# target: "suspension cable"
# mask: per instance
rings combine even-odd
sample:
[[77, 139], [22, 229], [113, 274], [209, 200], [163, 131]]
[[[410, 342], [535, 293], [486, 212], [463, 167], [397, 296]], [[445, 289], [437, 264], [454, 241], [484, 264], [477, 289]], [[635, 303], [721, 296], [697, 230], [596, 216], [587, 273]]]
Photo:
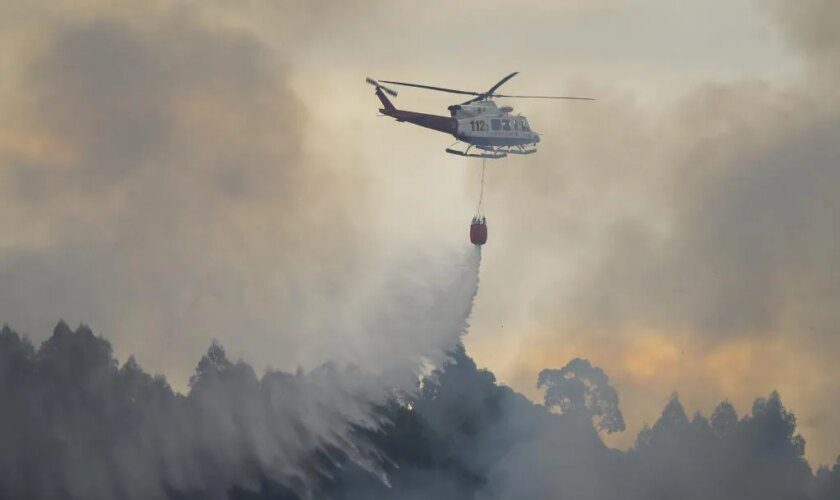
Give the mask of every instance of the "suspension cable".
[[480, 185], [480, 195], [476, 212], [476, 217], [483, 217], [483, 199], [484, 183], [486, 163], [486, 158], [482, 158], [481, 180]]

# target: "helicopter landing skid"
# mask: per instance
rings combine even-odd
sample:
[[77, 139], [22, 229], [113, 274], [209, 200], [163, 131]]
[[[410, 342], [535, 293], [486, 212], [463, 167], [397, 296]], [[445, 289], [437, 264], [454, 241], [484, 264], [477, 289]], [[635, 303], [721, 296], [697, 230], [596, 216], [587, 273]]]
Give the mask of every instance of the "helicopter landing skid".
[[[484, 151], [480, 153], [470, 153], [470, 151], [474, 146], [471, 144], [463, 151], [450, 147], [445, 150], [448, 153], [460, 156], [490, 159], [499, 159], [507, 156], [505, 152], [497, 149], [477, 148]], [[458, 143], [457, 141], [453, 146]]]
[[537, 149], [531, 145], [529, 147], [521, 145], [517, 145], [515, 146], [499, 146], [495, 147], [475, 146], [479, 149], [490, 152], [493, 154], [498, 154], [505, 155], [509, 154], [520, 155], [528, 155], [536, 153]]
[[528, 155], [536, 153], [538, 151], [535, 149], [531, 149], [519, 148], [515, 149], [512, 148], [505, 151], [508, 154], [524, 155]]
[[498, 159], [503, 158], [507, 156], [505, 152], [481, 153], [469, 153], [465, 151], [456, 150], [448, 147], [445, 151], [448, 153], [460, 156], [469, 157], [483, 158], [488, 159]]

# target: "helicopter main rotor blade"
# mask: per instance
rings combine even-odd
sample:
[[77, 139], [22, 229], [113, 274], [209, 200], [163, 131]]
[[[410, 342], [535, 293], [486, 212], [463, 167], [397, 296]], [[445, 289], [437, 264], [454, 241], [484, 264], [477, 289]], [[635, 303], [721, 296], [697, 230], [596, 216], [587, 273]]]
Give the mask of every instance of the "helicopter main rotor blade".
[[502, 79], [483, 94], [490, 96], [494, 94], [492, 93], [496, 90], [509, 80], [518, 74], [518, 72], [513, 72]]
[[432, 90], [445, 92], [458, 94], [479, 96], [481, 94], [477, 92], [467, 91], [460, 90], [426, 85], [403, 82], [381, 80], [381, 82], [397, 85], [413, 87]]
[[460, 104], [464, 105], [490, 98], [498, 96], [493, 92], [496, 90], [509, 80], [518, 74], [520, 72], [513, 72], [502, 79], [493, 86], [487, 91], [483, 93], [473, 94], [478, 96]]
[[593, 98], [583, 97], [561, 96], [545, 96], [523, 95], [515, 95], [493, 94], [492, 98], [493, 97], [506, 98], [523, 98], [546, 99], [552, 99], [575, 100], [587, 100], [592, 101], [597, 100]]

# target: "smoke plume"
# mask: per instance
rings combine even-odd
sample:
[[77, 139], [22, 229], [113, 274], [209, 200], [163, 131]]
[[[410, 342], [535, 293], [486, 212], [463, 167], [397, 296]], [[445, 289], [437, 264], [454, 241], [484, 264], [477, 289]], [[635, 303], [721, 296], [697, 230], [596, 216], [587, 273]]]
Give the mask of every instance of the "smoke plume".
[[62, 321], [36, 351], [30, 342], [5, 326], [0, 337], [0, 404], [5, 410], [0, 418], [3, 447], [0, 457], [0, 498], [227, 498], [236, 491], [252, 491], [268, 481], [291, 498], [311, 498], [347, 461], [385, 485], [389, 481], [382, 468], [390, 458], [366, 437], [390, 418], [375, 411], [395, 398], [412, 398], [421, 372], [442, 364], [465, 331], [477, 285], [480, 249], [471, 249], [450, 268], [441, 270], [426, 262], [424, 279], [416, 282], [387, 282], [392, 300], [373, 311], [364, 331], [341, 332], [359, 342], [334, 361], [296, 374], [268, 370], [260, 378], [248, 363], [231, 361], [218, 343], [213, 342], [194, 370], [186, 397], [173, 391], [163, 376], [150, 377], [132, 357], [119, 368], [109, 343], [84, 326], [73, 331]]

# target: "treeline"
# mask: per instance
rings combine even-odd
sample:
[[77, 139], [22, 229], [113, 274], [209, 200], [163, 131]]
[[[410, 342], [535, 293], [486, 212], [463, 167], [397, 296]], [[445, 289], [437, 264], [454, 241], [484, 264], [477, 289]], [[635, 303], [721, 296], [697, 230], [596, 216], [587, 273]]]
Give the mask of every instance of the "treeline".
[[[544, 370], [539, 383], [546, 387], [546, 405], [535, 404], [506, 387], [498, 386], [492, 373], [479, 369], [460, 346], [445, 365], [422, 381], [415, 394], [394, 394], [375, 406], [366, 396], [359, 370], [328, 365], [307, 373], [268, 372], [259, 378], [247, 363], [229, 361], [221, 347], [213, 343], [198, 364], [186, 396], [173, 391], [164, 377], [147, 375], [132, 358], [119, 367], [108, 342], [82, 326], [74, 331], [62, 322], [38, 348], [7, 327], [0, 330], [0, 499], [41, 498], [301, 499], [306, 498], [363, 499], [561, 498], [606, 500], [631, 499], [840, 499], [840, 463], [813, 472], [804, 458], [805, 442], [796, 432], [796, 419], [775, 394], [756, 400], [750, 413], [740, 417], [730, 403], [722, 402], [708, 419], [698, 413], [689, 418], [675, 395], [655, 424], [641, 431], [632, 450], [624, 452], [605, 447], [596, 430], [619, 431], [624, 427], [616, 395], [603, 371], [583, 360], [574, 360], [561, 370]], [[357, 412], [371, 415], [370, 421], [358, 417]]]

